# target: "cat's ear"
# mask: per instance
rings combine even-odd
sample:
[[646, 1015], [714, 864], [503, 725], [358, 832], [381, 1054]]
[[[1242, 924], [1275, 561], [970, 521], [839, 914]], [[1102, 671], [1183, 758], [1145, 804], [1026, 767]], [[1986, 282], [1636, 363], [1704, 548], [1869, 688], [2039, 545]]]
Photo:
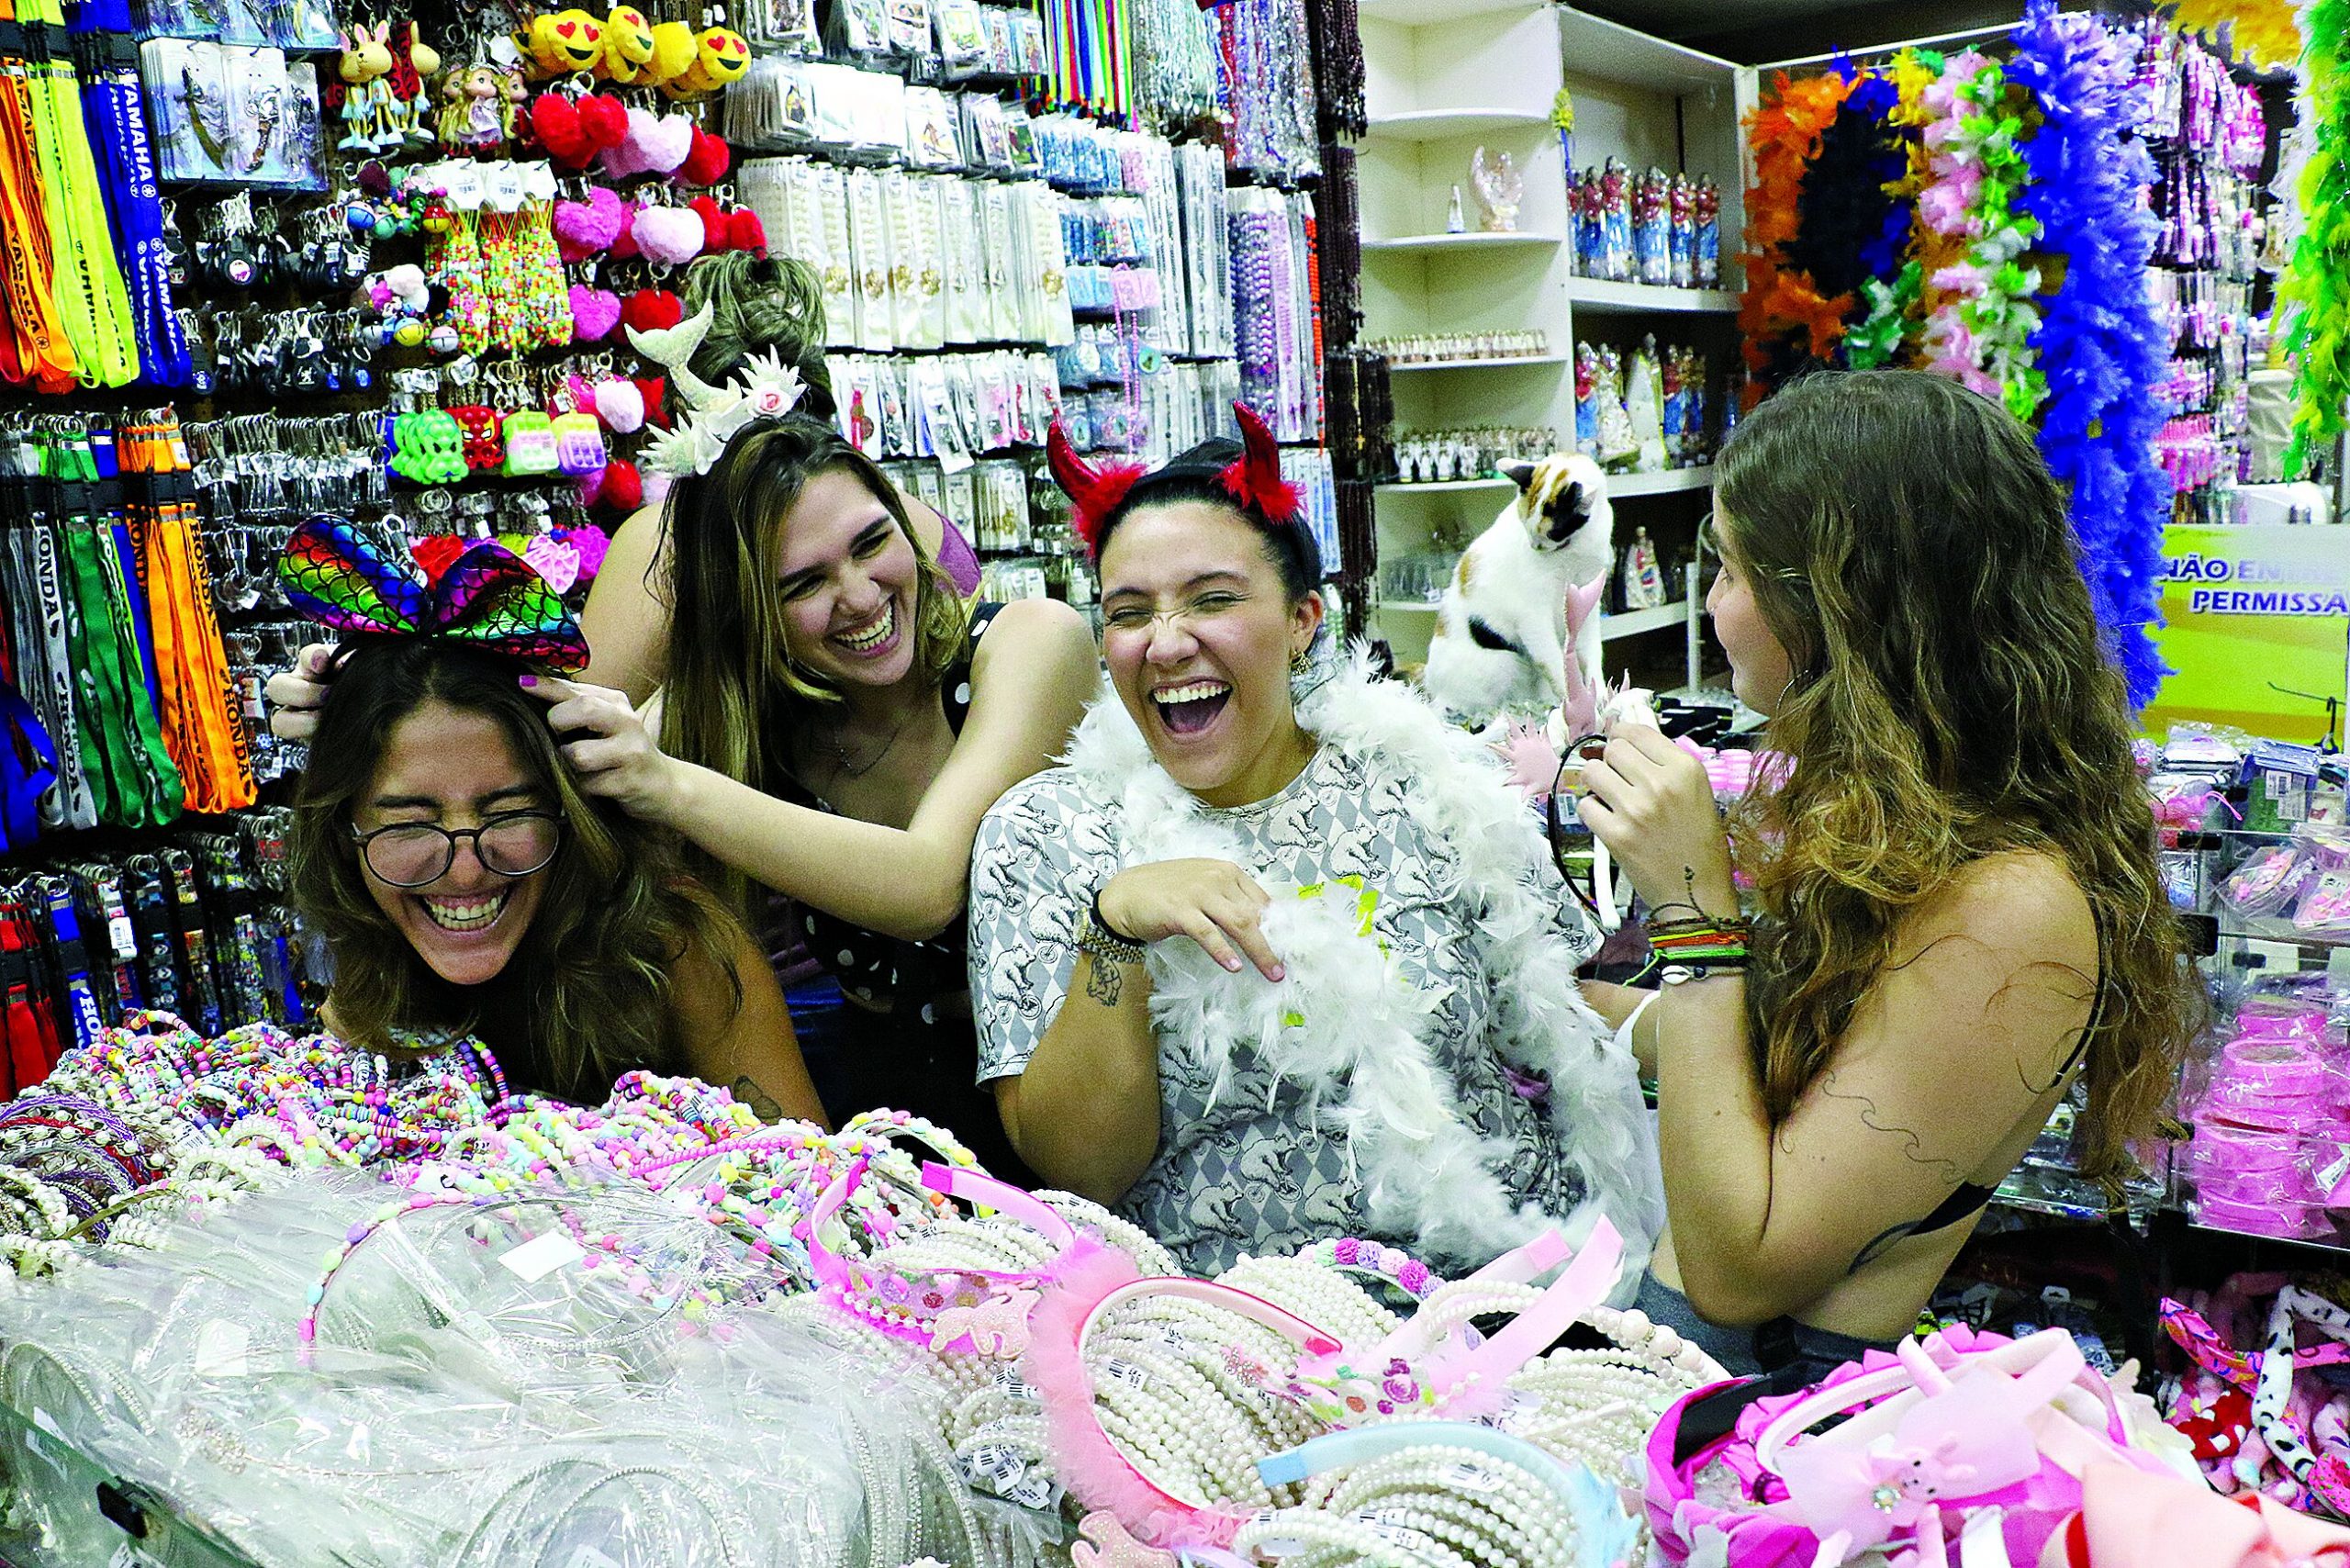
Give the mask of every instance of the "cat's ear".
[[1526, 462], [1514, 462], [1500, 465], [1499, 472], [1502, 476], [1512, 481], [1522, 493], [1528, 490], [1538, 470], [1538, 465]]

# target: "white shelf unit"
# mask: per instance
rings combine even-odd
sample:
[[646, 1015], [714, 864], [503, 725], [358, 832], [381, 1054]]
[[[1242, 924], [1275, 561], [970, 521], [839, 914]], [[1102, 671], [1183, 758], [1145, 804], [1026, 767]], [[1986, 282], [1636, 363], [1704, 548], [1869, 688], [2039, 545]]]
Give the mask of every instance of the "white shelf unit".
[[[1399, 428], [1549, 427], [1571, 442], [1574, 422], [1573, 352], [1579, 335], [1621, 343], [1652, 330], [1664, 342], [1704, 341], [1720, 376], [1734, 353], [1735, 253], [1742, 230], [1739, 70], [1729, 63], [1549, 0], [1360, 0], [1371, 133], [1359, 151], [1367, 337], [1542, 330], [1550, 352], [1538, 357], [1393, 365]], [[1595, 166], [1612, 154], [1632, 167], [1710, 175], [1721, 191], [1725, 290], [1678, 290], [1575, 278], [1563, 149], [1549, 118], [1562, 86], [1573, 95], [1576, 163]], [[1428, 553], [1440, 539], [1463, 546], [1496, 517], [1511, 496], [1505, 479], [1379, 487], [1376, 501], [1382, 558]], [[1710, 468], [1611, 476], [1619, 545], [1642, 523], [1689, 510], [1695, 502], [1646, 499], [1706, 490]], [[1478, 146], [1513, 155], [1526, 185], [1515, 234], [1485, 234], [1469, 166]], [[1414, 599], [1380, 600], [1374, 624], [1407, 667], [1424, 659], [1436, 606]], [[1604, 634], [1612, 643], [1678, 627], [1696, 633], [1694, 599], [1669, 607], [1609, 618]], [[1472, 233], [1443, 233], [1455, 185]]]

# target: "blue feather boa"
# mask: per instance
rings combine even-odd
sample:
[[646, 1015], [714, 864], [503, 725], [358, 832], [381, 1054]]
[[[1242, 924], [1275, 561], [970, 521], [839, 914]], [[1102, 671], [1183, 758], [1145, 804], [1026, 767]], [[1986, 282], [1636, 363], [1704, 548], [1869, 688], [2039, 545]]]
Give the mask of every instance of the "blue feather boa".
[[2017, 50], [2007, 76], [2031, 89], [2045, 118], [2022, 149], [2031, 177], [2018, 199], [2042, 224], [2044, 252], [2065, 258], [2064, 280], [2043, 302], [2034, 343], [2049, 388], [2037, 441], [2049, 467], [2070, 489], [2071, 519], [2096, 610], [2125, 675], [2132, 707], [2145, 706], [2166, 674], [2151, 635], [2160, 620], [2162, 533], [2171, 512], [2171, 486], [2155, 460], [2155, 438], [2163, 420], [2166, 337], [2145, 287], [2157, 224], [2144, 202], [2155, 172], [2143, 145], [2120, 134], [2131, 62], [2096, 16], [2056, 12], [2054, 0], [2032, 0], [2013, 37]]

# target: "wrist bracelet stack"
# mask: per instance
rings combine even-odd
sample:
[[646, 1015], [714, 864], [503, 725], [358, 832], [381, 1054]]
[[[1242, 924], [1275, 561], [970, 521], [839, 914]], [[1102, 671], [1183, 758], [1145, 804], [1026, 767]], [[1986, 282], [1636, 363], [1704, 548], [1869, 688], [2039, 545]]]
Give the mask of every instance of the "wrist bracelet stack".
[[1125, 966], [1138, 962], [1145, 957], [1145, 945], [1115, 931], [1102, 918], [1098, 891], [1091, 901], [1087, 919], [1081, 924], [1077, 941], [1078, 949], [1101, 961]]
[[1646, 931], [1661, 968], [1660, 980], [1668, 987], [1745, 971], [1750, 961], [1751, 923], [1744, 920], [1717, 920], [1702, 916], [1694, 919], [1648, 923]]

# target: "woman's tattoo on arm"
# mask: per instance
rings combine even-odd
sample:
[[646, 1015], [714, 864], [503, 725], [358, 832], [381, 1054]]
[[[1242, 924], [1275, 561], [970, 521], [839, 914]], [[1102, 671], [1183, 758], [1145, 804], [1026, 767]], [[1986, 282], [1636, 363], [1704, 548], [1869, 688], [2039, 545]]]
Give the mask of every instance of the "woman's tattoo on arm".
[[1106, 1008], [1115, 1007], [1119, 1003], [1123, 990], [1123, 980], [1119, 966], [1097, 954], [1089, 954], [1086, 992], [1091, 999]]
[[733, 1082], [731, 1092], [737, 1102], [751, 1108], [762, 1122], [774, 1122], [782, 1119], [782, 1112], [778, 1104], [767, 1095], [754, 1079], [747, 1075], [740, 1075]]

